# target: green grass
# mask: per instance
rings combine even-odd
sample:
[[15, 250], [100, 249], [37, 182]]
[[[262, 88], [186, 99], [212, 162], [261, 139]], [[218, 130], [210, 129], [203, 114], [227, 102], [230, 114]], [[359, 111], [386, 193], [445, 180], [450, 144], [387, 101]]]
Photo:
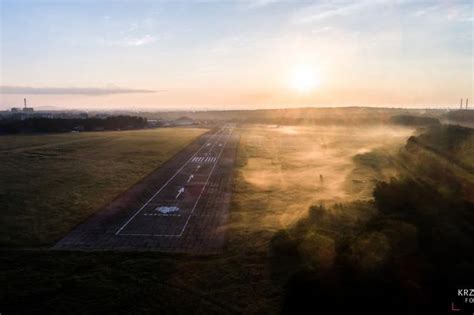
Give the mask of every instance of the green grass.
[[0, 246], [6, 247], [31, 246], [49, 246], [63, 236], [73, 227], [78, 224], [167, 160], [197, 137], [206, 131], [205, 129], [175, 128], [133, 131], [48, 135], [0, 136], [0, 205], [2, 213], [0, 220]]
[[[84, 313], [88, 312], [129, 313], [147, 312], [152, 313], [169, 312], [210, 314], [228, 312], [254, 314], [274, 314], [280, 311], [284, 293], [284, 286], [290, 274], [283, 267], [285, 263], [285, 257], [271, 257], [269, 243], [275, 232], [297, 221], [308, 213], [308, 206], [322, 199], [328, 202], [337, 202], [355, 197], [345, 190], [347, 176], [351, 176], [352, 156], [361, 153], [361, 148], [369, 150], [380, 145], [402, 143], [412, 131], [404, 129], [388, 137], [385, 130], [371, 129], [353, 130], [349, 137], [347, 128], [326, 128], [286, 127], [278, 128], [251, 125], [239, 129], [241, 136], [236, 166], [230, 217], [226, 231], [227, 241], [223, 254], [206, 256], [135, 252], [67, 252], [43, 250], [5, 250], [0, 253], [0, 279], [7, 279], [1, 291], [0, 310], [6, 312]], [[120, 164], [133, 157], [129, 148], [109, 157]], [[319, 173], [325, 174], [325, 187], [320, 187]], [[91, 176], [89, 182], [95, 186], [100, 181]], [[365, 170], [358, 178], [368, 177]], [[58, 236], [67, 231], [53, 231]], [[51, 181], [53, 189], [60, 183]], [[83, 173], [85, 180], [90, 175]], [[98, 172], [101, 166], [93, 168]], [[48, 193], [46, 188], [41, 194]]]

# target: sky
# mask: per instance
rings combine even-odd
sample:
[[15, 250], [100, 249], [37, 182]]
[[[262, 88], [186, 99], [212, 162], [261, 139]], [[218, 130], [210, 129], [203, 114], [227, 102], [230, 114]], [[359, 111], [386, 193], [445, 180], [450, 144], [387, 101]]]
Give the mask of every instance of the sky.
[[322, 1], [187, 1], [49, 0], [0, 0], [0, 110], [21, 105], [25, 96], [29, 105], [39, 108], [157, 110], [188, 109], [194, 110], [299, 107], [308, 106], [458, 107], [460, 98], [473, 98], [474, 5], [472, 1], [398, 0]]

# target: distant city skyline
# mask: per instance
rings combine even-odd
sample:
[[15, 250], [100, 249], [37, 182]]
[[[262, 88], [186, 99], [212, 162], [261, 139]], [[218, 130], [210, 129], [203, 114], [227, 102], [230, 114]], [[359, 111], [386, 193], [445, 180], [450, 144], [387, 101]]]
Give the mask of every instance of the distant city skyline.
[[0, 0], [1, 23], [0, 84], [0, 109], [22, 106], [26, 96], [29, 106], [68, 109], [170, 110], [175, 109], [201, 110], [255, 108], [356, 106], [457, 108], [461, 99], [473, 98], [474, 4], [470, 1], [417, 1], [397, 0], [323, 1], [277, 1], [267, 0], [245, 1], [137, 1], [93, 0], [52, 1]]

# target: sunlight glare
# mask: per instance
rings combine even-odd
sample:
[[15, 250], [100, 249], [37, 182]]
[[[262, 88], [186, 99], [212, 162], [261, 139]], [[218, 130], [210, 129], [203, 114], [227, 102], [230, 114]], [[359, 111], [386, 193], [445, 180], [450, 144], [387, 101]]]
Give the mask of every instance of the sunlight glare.
[[299, 66], [294, 68], [292, 72], [290, 77], [290, 81], [291, 87], [299, 92], [309, 92], [319, 87], [321, 82], [320, 81], [320, 77], [318, 72], [314, 69], [308, 66]]

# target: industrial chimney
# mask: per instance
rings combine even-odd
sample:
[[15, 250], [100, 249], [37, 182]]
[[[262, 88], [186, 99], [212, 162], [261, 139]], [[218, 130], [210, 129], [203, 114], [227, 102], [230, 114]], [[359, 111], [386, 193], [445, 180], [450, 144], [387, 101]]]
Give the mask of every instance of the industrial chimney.
[[460, 104], [460, 108], [462, 111], [463, 107], [463, 100], [461, 97]]
[[24, 106], [25, 110], [27, 106], [27, 102], [25, 97], [24, 99]]

